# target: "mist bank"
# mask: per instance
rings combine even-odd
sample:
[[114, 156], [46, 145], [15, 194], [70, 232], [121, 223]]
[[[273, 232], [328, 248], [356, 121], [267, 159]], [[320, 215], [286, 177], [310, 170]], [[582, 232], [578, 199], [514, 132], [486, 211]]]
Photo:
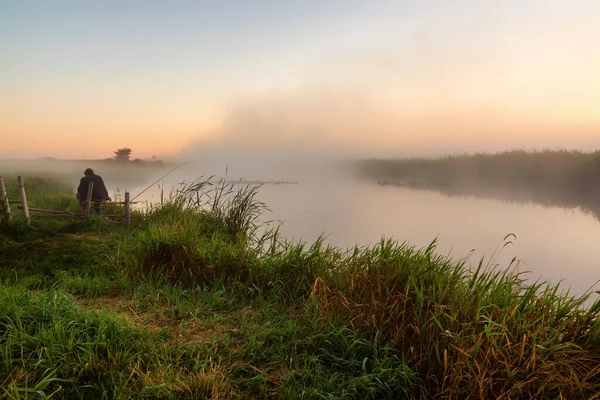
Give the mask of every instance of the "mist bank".
[[71, 186], [76, 187], [86, 168], [92, 168], [96, 174], [102, 176], [110, 192], [128, 189], [145, 184], [150, 182], [174, 167], [173, 163], [160, 160], [152, 160], [118, 161], [113, 159], [95, 160], [65, 160], [50, 158], [28, 160], [0, 160], [0, 176], [23, 175], [51, 175]]
[[452, 196], [466, 195], [504, 200], [514, 202], [532, 202], [546, 206], [557, 206], [569, 208], [578, 208], [600, 219], [600, 151], [589, 152], [558, 150], [533, 151], [513, 150], [494, 154], [484, 153], [445, 156], [435, 159], [370, 159], [358, 161], [353, 164], [353, 172], [361, 179], [385, 185], [434, 190]]

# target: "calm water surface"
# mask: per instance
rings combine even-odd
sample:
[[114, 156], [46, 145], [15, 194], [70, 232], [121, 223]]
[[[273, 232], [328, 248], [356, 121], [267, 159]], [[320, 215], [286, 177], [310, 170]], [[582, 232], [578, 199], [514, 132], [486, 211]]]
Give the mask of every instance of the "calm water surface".
[[[449, 197], [435, 192], [382, 186], [359, 182], [350, 178], [337, 177], [328, 179], [304, 179], [295, 184], [265, 184], [260, 188], [258, 198], [269, 206], [271, 212], [265, 214], [263, 220], [282, 220], [281, 233], [287, 238], [311, 243], [321, 234], [326, 235], [329, 243], [345, 248], [376, 243], [383, 237], [406, 241], [417, 247], [425, 247], [438, 238], [438, 252], [456, 259], [468, 258], [468, 265], [476, 265], [483, 256], [486, 262], [508, 267], [514, 257], [519, 258], [519, 271], [530, 271], [526, 276], [531, 280], [541, 279], [557, 282], [563, 279], [563, 286], [575, 294], [582, 294], [600, 278], [600, 222], [578, 210], [544, 207], [532, 204], [525, 205], [465, 197]], [[157, 190], [146, 192], [142, 199], [156, 202], [160, 199]], [[503, 248], [503, 238], [510, 233], [517, 235], [513, 243]], [[182, 180], [171, 178], [171, 184]], [[142, 189], [131, 190], [134, 195]], [[594, 290], [600, 290], [600, 285], [596, 285]]]

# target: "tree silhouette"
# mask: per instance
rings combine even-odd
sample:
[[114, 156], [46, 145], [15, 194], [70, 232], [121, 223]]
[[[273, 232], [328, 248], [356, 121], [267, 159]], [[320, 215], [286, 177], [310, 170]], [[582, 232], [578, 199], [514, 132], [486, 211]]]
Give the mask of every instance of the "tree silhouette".
[[114, 159], [118, 161], [128, 161], [132, 152], [132, 150], [131, 149], [126, 147], [127, 148], [122, 148], [115, 151], [114, 154], [115, 154]]

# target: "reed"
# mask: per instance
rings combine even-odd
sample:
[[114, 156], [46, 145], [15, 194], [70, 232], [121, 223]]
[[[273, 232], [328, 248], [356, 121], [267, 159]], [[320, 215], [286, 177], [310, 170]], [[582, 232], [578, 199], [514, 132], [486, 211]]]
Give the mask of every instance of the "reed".
[[559, 287], [542, 282], [526, 283], [520, 275], [510, 270], [484, 269], [481, 264], [473, 273], [463, 265], [436, 255], [434, 245], [421, 251], [390, 241], [382, 241], [379, 245], [350, 253], [340, 261], [340, 273], [332, 280], [320, 280], [313, 291], [321, 313], [327, 318], [343, 318], [353, 330], [363, 332], [370, 338], [384, 341], [402, 353], [407, 364], [417, 371], [422, 381], [422, 394], [433, 393], [443, 398], [491, 397], [522, 398], [589, 398], [600, 391], [600, 324], [599, 320], [600, 304], [597, 300], [587, 307], [591, 292], [580, 298], [560, 293]]

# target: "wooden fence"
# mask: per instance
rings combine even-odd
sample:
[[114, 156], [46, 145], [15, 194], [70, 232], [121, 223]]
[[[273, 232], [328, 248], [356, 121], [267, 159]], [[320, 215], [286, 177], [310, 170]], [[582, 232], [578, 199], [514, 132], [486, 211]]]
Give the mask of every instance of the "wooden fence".
[[[64, 215], [79, 216], [85, 219], [89, 217], [92, 204], [113, 204], [124, 205], [125, 211], [124, 219], [126, 227], [131, 226], [131, 205], [136, 203], [130, 201], [130, 194], [126, 190], [123, 202], [98, 202], [92, 201], [92, 197], [93, 183], [89, 183], [87, 195], [87, 198], [84, 204], [85, 206], [81, 213], [75, 213], [62, 210], [52, 210], [30, 207], [28, 206], [23, 177], [19, 175], [17, 179], [19, 192], [20, 201], [9, 200], [5, 186], [3, 177], [0, 177], [0, 222], [4, 217], [9, 223], [12, 219], [11, 204], [20, 204], [20, 208], [22, 209], [26, 225], [29, 226], [31, 222], [30, 211], [35, 212], [47, 213], [57, 215]], [[108, 215], [108, 217], [122, 216], [120, 215]]]

